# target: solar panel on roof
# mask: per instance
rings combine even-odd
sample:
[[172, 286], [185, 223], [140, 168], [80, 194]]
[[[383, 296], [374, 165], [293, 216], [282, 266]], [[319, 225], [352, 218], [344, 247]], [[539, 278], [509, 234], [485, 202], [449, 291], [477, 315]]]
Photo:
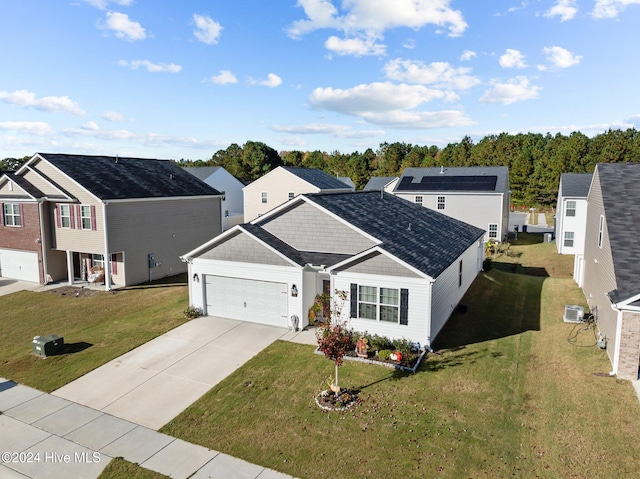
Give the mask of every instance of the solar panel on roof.
[[423, 176], [420, 182], [413, 182], [414, 177], [408, 176], [403, 177], [397, 187], [397, 191], [495, 191], [497, 180], [497, 176], [492, 175], [482, 176], [468, 176]]

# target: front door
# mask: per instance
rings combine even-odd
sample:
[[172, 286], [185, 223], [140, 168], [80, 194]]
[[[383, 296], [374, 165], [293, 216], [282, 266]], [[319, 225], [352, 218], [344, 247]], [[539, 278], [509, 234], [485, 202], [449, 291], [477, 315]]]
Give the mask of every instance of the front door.
[[323, 316], [325, 319], [329, 319], [331, 315], [331, 285], [330, 280], [322, 280], [323, 303]]

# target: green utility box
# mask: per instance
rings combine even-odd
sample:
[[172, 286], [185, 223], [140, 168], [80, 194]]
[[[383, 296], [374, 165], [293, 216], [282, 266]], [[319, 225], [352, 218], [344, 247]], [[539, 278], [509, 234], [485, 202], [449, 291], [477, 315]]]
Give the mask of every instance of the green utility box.
[[32, 342], [32, 352], [39, 356], [46, 357], [58, 354], [64, 351], [64, 338], [61, 336], [53, 334], [45, 336], [35, 336]]

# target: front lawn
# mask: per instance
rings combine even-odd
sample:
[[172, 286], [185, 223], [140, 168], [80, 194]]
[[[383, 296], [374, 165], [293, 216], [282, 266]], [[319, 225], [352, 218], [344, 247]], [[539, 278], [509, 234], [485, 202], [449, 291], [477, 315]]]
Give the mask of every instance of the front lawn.
[[[41, 292], [23, 291], [0, 297], [0, 335], [2, 342], [0, 349], [0, 376], [46, 392], [50, 392], [186, 321], [182, 313], [188, 304], [187, 289], [185, 283], [142, 286], [110, 292], [94, 291], [73, 289], [65, 295], [47, 291]], [[68, 347], [67, 353], [43, 359], [31, 353], [34, 335], [60, 334]]]
[[640, 466], [640, 406], [630, 383], [595, 374], [611, 370], [606, 354], [593, 345], [593, 333], [585, 330], [571, 345], [567, 340], [575, 326], [562, 322], [564, 304], [585, 304], [581, 292], [570, 278], [515, 274], [495, 269], [480, 275], [464, 299], [468, 311], [453, 316], [437, 340], [441, 355], [430, 354], [415, 374], [404, 374], [371, 365], [345, 362], [340, 371], [341, 385], [358, 389], [363, 403], [349, 413], [322, 412], [313, 401], [332, 373], [333, 363], [313, 353], [313, 347], [279, 341], [259, 354], [163, 428], [162, 432], [301, 478], [350, 477], [436, 477], [441, 478], [482, 477], [559, 478], [636, 477]]

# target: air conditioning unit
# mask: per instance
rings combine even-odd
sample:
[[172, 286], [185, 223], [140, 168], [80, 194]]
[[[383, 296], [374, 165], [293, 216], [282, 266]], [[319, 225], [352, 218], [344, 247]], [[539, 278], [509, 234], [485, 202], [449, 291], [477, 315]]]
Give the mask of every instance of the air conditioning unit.
[[567, 323], [578, 323], [583, 322], [584, 314], [584, 308], [580, 306], [574, 305], [566, 305], [564, 314], [563, 321]]

